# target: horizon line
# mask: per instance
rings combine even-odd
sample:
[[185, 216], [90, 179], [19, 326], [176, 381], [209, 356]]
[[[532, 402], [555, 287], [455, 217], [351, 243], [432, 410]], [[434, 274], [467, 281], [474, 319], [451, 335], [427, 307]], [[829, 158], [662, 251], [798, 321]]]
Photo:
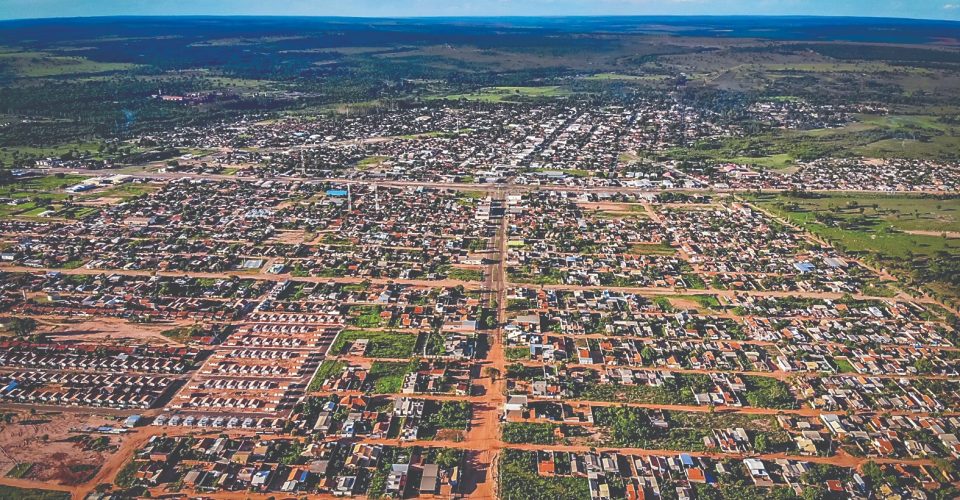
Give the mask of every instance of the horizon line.
[[724, 18], [811, 19], [844, 19], [906, 21], [930, 21], [960, 24], [960, 19], [953, 19], [929, 17], [904, 17], [857, 15], [778, 14], [588, 14], [514, 15], [448, 15], [426, 16], [365, 16], [290, 14], [119, 14], [115, 15], [59, 16], [11, 18], [0, 18], [0, 22], [25, 21], [113, 19], [202, 18], [266, 18], [289, 19], [330, 19], [353, 20], [442, 20], [525, 19], [545, 19], [638, 18]]

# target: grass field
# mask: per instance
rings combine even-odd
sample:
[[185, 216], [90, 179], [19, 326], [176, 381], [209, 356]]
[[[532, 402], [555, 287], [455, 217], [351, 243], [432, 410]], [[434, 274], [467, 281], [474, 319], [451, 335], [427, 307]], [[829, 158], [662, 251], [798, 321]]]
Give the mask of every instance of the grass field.
[[24, 478], [29, 472], [33, 466], [33, 463], [27, 462], [22, 462], [17, 464], [7, 472], [6, 477], [18, 479]]
[[18, 51], [14, 49], [0, 49], [0, 72], [9, 73], [17, 77], [32, 78], [96, 74], [130, 70], [137, 68], [135, 64], [96, 62], [82, 57], [70, 56], [61, 56], [43, 52], [34, 52]]
[[41, 147], [25, 145], [9, 146], [0, 148], [0, 161], [7, 165], [11, 165], [17, 159], [21, 159], [55, 157], [60, 157], [68, 153], [73, 152], [84, 155], [91, 155], [96, 159], [100, 143], [94, 142], [72, 142], [48, 146]]
[[24, 197], [36, 193], [48, 193], [52, 191], [59, 190], [79, 183], [89, 178], [89, 176], [75, 175], [64, 175], [62, 176], [50, 175], [49, 176], [39, 177], [19, 181], [6, 185], [0, 187], [0, 196], [13, 197]]
[[728, 158], [727, 161], [741, 165], [757, 166], [770, 169], [779, 170], [785, 169], [794, 165], [795, 160], [790, 154], [773, 154], [773, 155], [758, 157], [749, 157], [743, 156]]
[[82, 196], [81, 199], [118, 198], [124, 200], [151, 193], [158, 191], [162, 187], [158, 185], [138, 183], [127, 183], [101, 190]]
[[373, 384], [372, 391], [375, 394], [392, 394], [399, 393], [404, 379], [405, 375], [414, 369], [416, 361], [407, 363], [399, 362], [387, 362], [375, 361], [371, 366], [368, 377], [368, 380]]
[[357, 162], [356, 167], [357, 169], [362, 170], [368, 169], [378, 165], [390, 158], [383, 156], [375, 155], [373, 156], [369, 156]]
[[318, 368], [313, 378], [310, 382], [307, 389], [309, 391], [318, 391], [326, 380], [333, 375], [341, 372], [346, 366], [346, 364], [342, 362], [330, 360], [324, 360]]
[[790, 168], [796, 160], [833, 156], [859, 156], [880, 158], [931, 159], [938, 160], [954, 158], [960, 145], [960, 127], [941, 121], [938, 116], [930, 114], [904, 115], [859, 115], [854, 122], [842, 127], [810, 130], [779, 130], [753, 135], [747, 138], [729, 138], [698, 143], [686, 148], [678, 148], [669, 152], [669, 156], [678, 159], [701, 159], [742, 164], [778, 170]]
[[20, 488], [11, 486], [0, 485], [0, 499], [35, 500], [70, 500], [70, 494], [66, 492], [48, 490]]
[[29, 202], [14, 205], [8, 204], [0, 204], [0, 216], [35, 217], [47, 211], [56, 211], [55, 217], [69, 219], [81, 219], [97, 212], [98, 207], [74, 205], [69, 210], [63, 210], [66, 202], [72, 197], [73, 201], [94, 200], [104, 198], [115, 198], [123, 200], [154, 192], [161, 188], [157, 185], [129, 183], [77, 195], [61, 192], [65, 188], [79, 183], [90, 177], [81, 175], [51, 175], [15, 182], [5, 186], [0, 186], [0, 197], [15, 199], [29, 199]]
[[365, 356], [377, 358], [407, 358], [412, 355], [417, 342], [417, 335], [408, 333], [379, 331], [345, 330], [339, 334], [330, 351], [331, 354], [342, 354], [347, 344], [360, 339], [367, 339], [369, 342]]
[[649, 255], [668, 256], [676, 254], [676, 249], [668, 244], [662, 243], [644, 243], [642, 244], [635, 244], [631, 245], [629, 250], [631, 254], [642, 255]]
[[[0, 216], [5, 217], [13, 216], [24, 217], [35, 217], [49, 210], [58, 210], [64, 207], [60, 202], [70, 198], [68, 194], [61, 192], [63, 188], [76, 184], [88, 178], [87, 176], [71, 175], [57, 176], [51, 175], [18, 181], [0, 187], [0, 197], [23, 201], [29, 199], [30, 201], [13, 205], [8, 203], [0, 204]], [[63, 216], [69, 218], [79, 218], [93, 213], [96, 209], [78, 208]]]
[[571, 95], [571, 91], [559, 86], [540, 86], [536, 87], [526, 86], [500, 86], [498, 87], [487, 87], [474, 92], [458, 94], [451, 94], [433, 97], [433, 99], [441, 99], [477, 101], [484, 102], [495, 102], [512, 101], [527, 98], [543, 98], [562, 97]]
[[376, 328], [382, 325], [381, 324], [382, 320], [380, 316], [382, 309], [378, 306], [355, 306], [351, 308], [351, 313], [355, 313], [358, 315], [350, 318], [351, 324], [361, 328]]
[[453, 280], [468, 281], [481, 281], [483, 278], [483, 270], [473, 269], [453, 268], [448, 271], [448, 278]]
[[846, 252], [859, 255], [891, 270], [903, 278], [910, 278], [915, 286], [921, 286], [948, 301], [960, 300], [960, 291], [955, 268], [960, 259], [960, 238], [956, 238], [960, 225], [960, 198], [943, 199], [897, 195], [820, 195], [802, 198], [786, 195], [748, 195], [757, 205], [819, 236]]
[[[960, 240], [940, 237], [939, 232], [960, 232], [960, 199], [940, 199], [909, 196], [857, 195], [825, 195], [815, 198], [798, 198], [785, 195], [755, 195], [750, 198], [761, 206], [829, 240], [839, 242], [848, 250], [857, 252], [864, 251], [878, 252], [892, 257], [903, 258], [911, 254], [932, 255], [941, 250], [960, 254]], [[851, 224], [844, 227], [829, 226], [817, 221], [819, 216], [830, 216]], [[932, 234], [910, 234], [905, 231], [919, 231]]]

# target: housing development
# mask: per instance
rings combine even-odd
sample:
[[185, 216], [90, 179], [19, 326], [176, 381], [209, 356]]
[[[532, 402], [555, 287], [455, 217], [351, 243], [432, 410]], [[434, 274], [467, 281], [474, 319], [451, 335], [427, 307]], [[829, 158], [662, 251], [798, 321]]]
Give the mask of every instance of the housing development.
[[[897, 100], [863, 90], [857, 99], [777, 94], [781, 80], [830, 77], [869, 81], [898, 73], [889, 62], [848, 62], [833, 44], [832, 56], [778, 42], [665, 36], [670, 50], [614, 73], [577, 68], [528, 78], [519, 86], [485, 84], [451, 93], [448, 82], [410, 76], [390, 81], [411, 96], [382, 95], [374, 102], [313, 107], [309, 90], [228, 77], [214, 90], [191, 90], [176, 68], [137, 69], [130, 80], [177, 87], [142, 89], [143, 109], [211, 114], [213, 118], [139, 129], [133, 122], [97, 149], [5, 146], [0, 216], [0, 498], [491, 498], [650, 499], [782, 498], [933, 499], [960, 496], [960, 140], [955, 101], [936, 114], [918, 111], [934, 93], [923, 81], [960, 92], [960, 52], [948, 44], [894, 44], [915, 88]], [[702, 53], [733, 59], [749, 54], [785, 60], [762, 67], [771, 88], [746, 89], [754, 74], [713, 73]], [[190, 47], [259, 46], [214, 32]], [[8, 109], [7, 134], [47, 119]], [[12, 77], [6, 91], [51, 84], [36, 72]], [[682, 68], [673, 48], [697, 43], [687, 57], [701, 68]], [[277, 110], [265, 103], [288, 100], [309, 104]], [[377, 47], [344, 46], [336, 50], [364, 55]]]

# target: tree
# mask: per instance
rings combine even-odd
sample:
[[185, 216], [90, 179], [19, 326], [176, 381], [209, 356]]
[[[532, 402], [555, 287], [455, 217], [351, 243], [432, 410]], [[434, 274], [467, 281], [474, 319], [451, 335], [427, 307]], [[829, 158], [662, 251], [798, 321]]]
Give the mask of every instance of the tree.
[[651, 363], [656, 357], [656, 351], [649, 346], [645, 346], [641, 351], [640, 354], [645, 364]]
[[765, 453], [769, 448], [768, 439], [765, 433], [759, 433], [754, 436], [753, 444], [755, 451], [759, 453]]
[[882, 485], [888, 483], [890, 478], [886, 474], [879, 465], [872, 461], [869, 461], [861, 467], [861, 472], [868, 483], [870, 487], [874, 491]]
[[32, 318], [27, 318], [13, 317], [6, 323], [6, 327], [18, 337], [25, 337], [31, 334], [38, 326], [37, 322]]
[[441, 450], [436, 459], [436, 463], [443, 468], [451, 468], [460, 463], [460, 451], [452, 448], [446, 448]]

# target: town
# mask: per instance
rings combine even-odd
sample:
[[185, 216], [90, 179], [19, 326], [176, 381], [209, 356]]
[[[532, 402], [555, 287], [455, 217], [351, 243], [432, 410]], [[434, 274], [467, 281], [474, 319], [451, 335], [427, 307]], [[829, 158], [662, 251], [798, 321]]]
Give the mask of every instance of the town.
[[[372, 101], [315, 108], [307, 105], [311, 92], [235, 79], [212, 90], [164, 84], [183, 75], [166, 70], [143, 76], [141, 101], [162, 116], [242, 110], [148, 131], [130, 123], [97, 150], [6, 154], [0, 199], [0, 498], [388, 498], [657, 499], [770, 498], [936, 499], [960, 497], [960, 161], [949, 141], [956, 115], [934, 121], [903, 112], [928, 94], [921, 89], [896, 102], [739, 92], [727, 81], [679, 66], [661, 74], [613, 74], [582, 70], [553, 76], [552, 85], [482, 86], [464, 92], [426, 93], [451, 81], [407, 77]], [[938, 156], [906, 149], [907, 140], [952, 151]], [[277, 114], [266, 103], [296, 101], [298, 107]], [[636, 81], [657, 85], [655, 91], [624, 86]], [[379, 49], [356, 46], [357, 57]], [[216, 42], [253, 46], [247, 39]], [[401, 87], [413, 97], [391, 98]]]

